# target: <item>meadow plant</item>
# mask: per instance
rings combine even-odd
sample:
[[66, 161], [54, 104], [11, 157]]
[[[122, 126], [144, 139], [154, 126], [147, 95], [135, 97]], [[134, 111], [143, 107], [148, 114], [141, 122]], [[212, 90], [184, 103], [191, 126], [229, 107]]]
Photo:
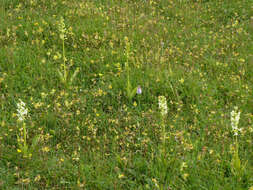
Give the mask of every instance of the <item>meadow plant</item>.
[[17, 109], [18, 123], [19, 123], [21, 128], [19, 129], [20, 133], [20, 135], [17, 135], [18, 147], [17, 151], [20, 153], [22, 153], [24, 158], [31, 157], [34, 150], [39, 141], [39, 136], [35, 136], [33, 139], [31, 147], [29, 148], [27, 141], [27, 136], [28, 134], [26, 126], [26, 122], [25, 122], [28, 115], [28, 110], [25, 103], [24, 103], [20, 98], [19, 103], [17, 103]]
[[[253, 21], [251, 11], [251, 1], [224, 1], [220, 0], [212, 1], [182, 1], [147, 1], [114, 1], [74, 0], [36, 1], [0, 0], [0, 40], [0, 189], [146, 189], [181, 190], [202, 189], [215, 189], [253, 190], [253, 127], [252, 103], [253, 97], [253, 63], [251, 65]], [[233, 107], [226, 115], [227, 107], [233, 101], [243, 106], [243, 122], [240, 107], [235, 111]], [[14, 109], [12, 104], [13, 98], [20, 95], [23, 101], [16, 99]], [[242, 169], [246, 161], [248, 166]], [[78, 66], [81, 72], [75, 71]], [[126, 102], [122, 101], [123, 94]], [[226, 151], [231, 147], [231, 152]]]
[[130, 43], [128, 38], [126, 37], [124, 38], [126, 46], [125, 49], [126, 61], [125, 66], [127, 74], [127, 80], [126, 89], [126, 93], [128, 100], [130, 100], [131, 101], [134, 96], [138, 93], [141, 93], [141, 88], [138, 87], [140, 86], [138, 86], [134, 88], [132, 87], [130, 79], [130, 74], [129, 59], [131, 51], [130, 48]]
[[231, 118], [231, 122], [232, 132], [233, 132], [235, 137], [236, 137], [236, 141], [237, 143], [237, 138], [239, 131], [240, 133], [242, 129], [240, 128], [238, 128], [239, 121], [240, 117], [240, 111], [238, 111], [238, 107], [235, 107], [233, 111], [231, 111], [231, 116], [230, 120]]
[[138, 96], [142, 94], [142, 90], [141, 86], [138, 86], [136, 92], [136, 93], [138, 97], [137, 96], [138, 102], [139, 107], [140, 105], [140, 96]]
[[142, 95], [142, 90], [140, 86], [138, 86], [137, 89], [136, 93], [140, 95], [141, 93]]
[[232, 130], [233, 136], [234, 134], [235, 142], [234, 141], [235, 148], [233, 149], [232, 156], [231, 167], [232, 171], [235, 176], [240, 177], [243, 173], [244, 169], [246, 165], [246, 163], [243, 167], [241, 164], [241, 161], [239, 155], [239, 148], [238, 135], [242, 130], [243, 129], [239, 128], [238, 127], [240, 116], [241, 111], [238, 111], [238, 107], [234, 107], [234, 109], [235, 110], [231, 111], [231, 118], [230, 116]]
[[165, 154], [165, 149], [166, 135], [165, 122], [166, 116], [168, 112], [167, 101], [165, 96], [160, 96], [158, 97], [158, 101], [161, 117], [162, 133], [162, 138], [163, 150]]
[[67, 39], [66, 34], [66, 29], [64, 19], [65, 18], [61, 17], [60, 20], [58, 27], [59, 33], [59, 37], [62, 41], [62, 48], [63, 62], [62, 66], [63, 68], [63, 72], [62, 72], [59, 70], [57, 70], [61, 81], [64, 85], [70, 84], [71, 85], [72, 83], [79, 71], [79, 69], [78, 67], [68, 81], [68, 71], [69, 73], [66, 63], [67, 59], [65, 53], [65, 39]]

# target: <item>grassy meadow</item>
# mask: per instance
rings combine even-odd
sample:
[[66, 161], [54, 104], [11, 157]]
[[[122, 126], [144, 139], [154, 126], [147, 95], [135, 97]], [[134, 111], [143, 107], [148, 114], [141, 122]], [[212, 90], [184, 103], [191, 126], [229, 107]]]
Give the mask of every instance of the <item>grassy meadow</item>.
[[5, 190], [55, 190], [70, 189], [99, 190], [229, 190], [253, 190], [253, 9], [251, 0], [0, 0], [0, 189]]

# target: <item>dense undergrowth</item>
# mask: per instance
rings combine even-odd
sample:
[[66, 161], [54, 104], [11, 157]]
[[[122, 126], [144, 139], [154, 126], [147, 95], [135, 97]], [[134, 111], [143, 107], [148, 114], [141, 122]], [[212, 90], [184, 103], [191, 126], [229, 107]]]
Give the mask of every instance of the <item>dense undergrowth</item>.
[[[250, 0], [125, 0], [89, 0], [85, 1], [71, 0], [0, 0], [0, 189], [104, 189], [120, 189], [207, 190], [232, 189], [253, 190], [253, 81], [252, 34], [253, 30], [252, 5]], [[159, 107], [158, 96], [165, 98], [167, 109]], [[237, 113], [237, 124], [232, 118], [231, 113]]]

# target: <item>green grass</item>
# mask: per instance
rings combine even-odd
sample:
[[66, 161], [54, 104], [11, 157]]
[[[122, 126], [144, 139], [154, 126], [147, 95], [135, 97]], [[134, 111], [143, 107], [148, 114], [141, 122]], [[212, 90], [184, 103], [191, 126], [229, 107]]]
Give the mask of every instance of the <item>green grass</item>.
[[[89, 0], [85, 1], [71, 0], [0, 0], [0, 189], [68, 189], [107, 190], [146, 189], [177, 190], [253, 190], [253, 71], [252, 44], [253, 24], [252, 4], [250, 0], [153, 0]], [[30, 157], [24, 157], [23, 152], [19, 152], [19, 143], [16, 135], [22, 136], [23, 124], [18, 122], [17, 107], [20, 98], [25, 103], [30, 115], [25, 120], [28, 146], [31, 147], [33, 138], [39, 135], [40, 141]], [[245, 168], [239, 175], [235, 175], [231, 163], [235, 140], [230, 121], [230, 113], [237, 105], [242, 114], [238, 125], [243, 130], [238, 136], [240, 161]], [[61, 70], [63, 62], [62, 53], [62, 42], [59, 36], [58, 24], [62, 16], [66, 27], [65, 52], [69, 76], [79, 67], [79, 72], [71, 85], [63, 85], [56, 70]], [[130, 72], [129, 76], [132, 87], [140, 85], [143, 93], [129, 100], [126, 93], [127, 80], [125, 42], [124, 37], [128, 37], [131, 47], [129, 59]], [[168, 104], [168, 113], [165, 119], [166, 135], [165, 152], [161, 151], [163, 131], [158, 102], [158, 96], [165, 96]]]

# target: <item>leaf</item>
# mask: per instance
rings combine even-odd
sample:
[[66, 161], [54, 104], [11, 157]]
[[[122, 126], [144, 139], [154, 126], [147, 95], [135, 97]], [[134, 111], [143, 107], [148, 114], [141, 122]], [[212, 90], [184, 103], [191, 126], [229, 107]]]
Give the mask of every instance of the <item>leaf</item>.
[[61, 82], [65, 83], [64, 77], [62, 73], [57, 69], [57, 71], [59, 75]]
[[22, 146], [24, 146], [20, 143], [20, 139], [19, 135], [17, 135], [17, 139], [19, 148], [22, 150]]
[[79, 72], [79, 68], [77, 68], [71, 77], [70, 82], [71, 83], [72, 83], [76, 76]]
[[128, 81], [127, 83], [127, 87], [126, 90], [127, 92], [127, 96], [130, 100], [131, 98], [131, 91], [132, 87], [130, 81]]
[[133, 89], [130, 95], [131, 100], [136, 94], [137, 92], [137, 88], [139, 87], [137, 87]]
[[241, 167], [241, 163], [238, 153], [238, 151], [235, 151], [233, 154], [233, 156], [231, 162], [232, 169], [234, 173], [234, 175], [240, 175], [241, 173], [242, 168]]
[[38, 143], [40, 139], [40, 135], [38, 135], [33, 138], [31, 148], [31, 152], [33, 152]]
[[244, 171], [247, 165], [248, 161], [246, 161], [244, 165], [243, 163], [242, 170], [243, 171]]
[[28, 147], [25, 143], [24, 145], [22, 145], [21, 149], [23, 153], [23, 156], [26, 157], [28, 156]]

